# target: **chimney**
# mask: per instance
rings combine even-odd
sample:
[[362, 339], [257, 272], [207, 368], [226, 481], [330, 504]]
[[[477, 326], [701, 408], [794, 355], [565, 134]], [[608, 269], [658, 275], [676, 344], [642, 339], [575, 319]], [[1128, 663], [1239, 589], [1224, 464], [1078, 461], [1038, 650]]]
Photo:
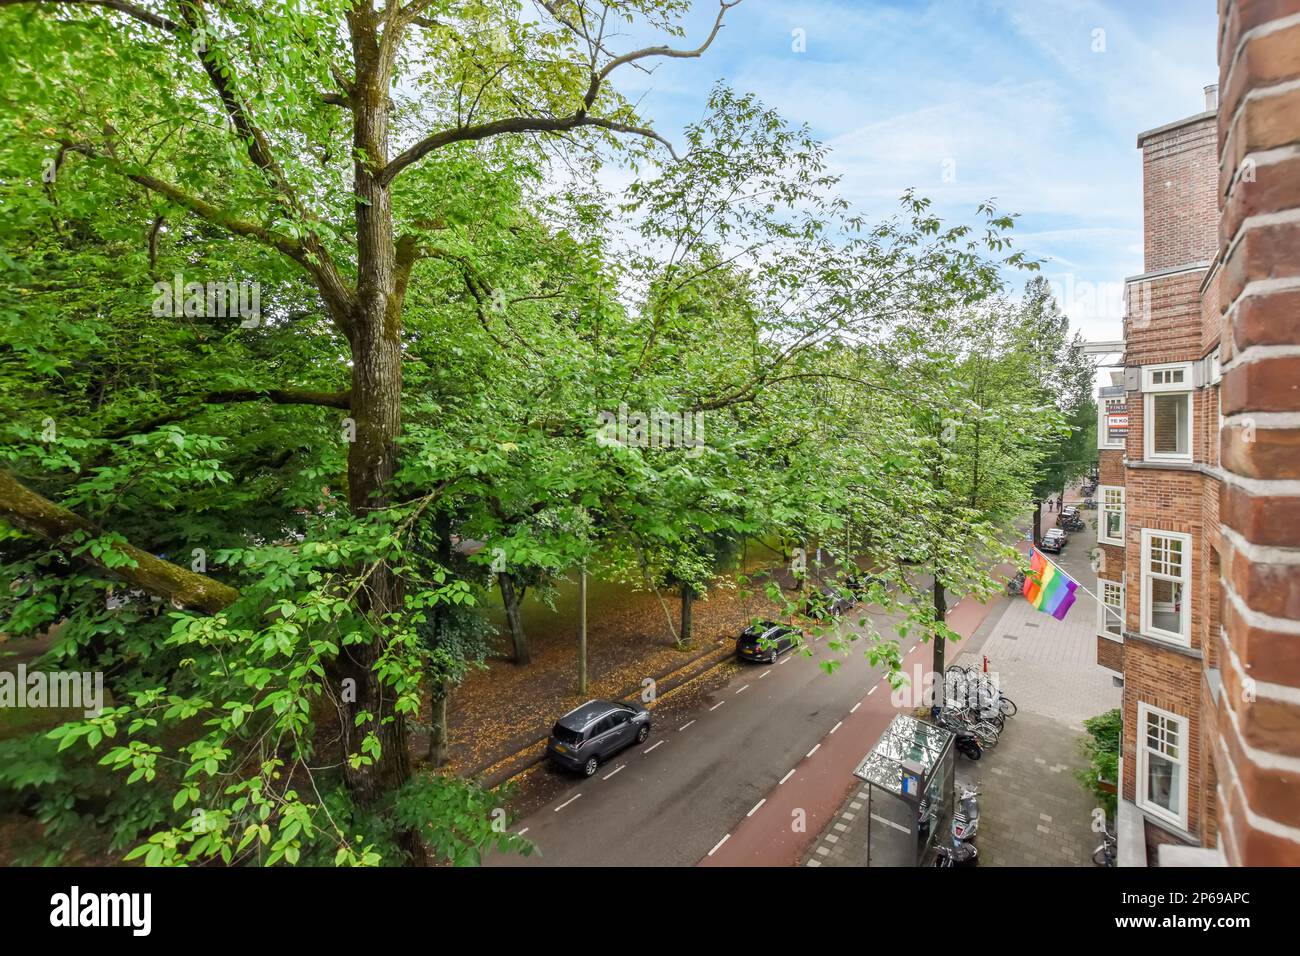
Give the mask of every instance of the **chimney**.
[[1206, 111], [1213, 111], [1217, 109], [1218, 103], [1218, 84], [1212, 84], [1204, 87], [1205, 103], [1205, 107]]

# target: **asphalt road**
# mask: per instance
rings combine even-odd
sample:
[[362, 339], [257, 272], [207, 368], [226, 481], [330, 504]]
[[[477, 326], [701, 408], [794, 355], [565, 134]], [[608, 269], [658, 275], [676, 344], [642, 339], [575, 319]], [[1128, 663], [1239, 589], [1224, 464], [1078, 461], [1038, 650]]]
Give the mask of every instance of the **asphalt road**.
[[[844, 656], [827, 650], [825, 638], [812, 645], [813, 657], [785, 654], [776, 665], [744, 665], [732, 679], [706, 696], [696, 709], [666, 724], [657, 722], [647, 743], [627, 749], [590, 778], [576, 778], [550, 802], [514, 827], [539, 848], [531, 857], [493, 855], [485, 861], [488, 865], [675, 866], [696, 864], [829, 734], [881, 679], [881, 671], [869, 665], [859, 643]], [[830, 656], [842, 660], [842, 666], [830, 676], [818, 664]], [[846, 633], [863, 614], [855, 608], [838, 628]], [[867, 613], [883, 631], [891, 619], [868, 608]], [[928, 660], [929, 645], [908, 661]], [[861, 752], [869, 750], [873, 741], [862, 740]]]

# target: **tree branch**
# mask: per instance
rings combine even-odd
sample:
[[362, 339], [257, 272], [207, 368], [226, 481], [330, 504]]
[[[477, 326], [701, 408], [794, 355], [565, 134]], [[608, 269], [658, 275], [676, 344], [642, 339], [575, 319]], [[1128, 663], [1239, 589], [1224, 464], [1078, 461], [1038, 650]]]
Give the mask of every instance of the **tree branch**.
[[323, 392], [300, 390], [260, 389], [215, 391], [207, 394], [186, 408], [166, 413], [107, 432], [103, 437], [111, 440], [151, 431], [194, 414], [202, 405], [234, 403], [264, 400], [281, 405], [313, 405], [351, 410], [351, 392]]
[[[700, 46], [692, 50], [680, 50], [663, 45], [641, 49], [613, 58], [598, 71], [593, 68], [590, 85], [583, 99], [582, 108], [564, 117], [521, 116], [502, 119], [474, 125], [464, 125], [434, 133], [417, 142], [390, 161], [378, 175], [380, 185], [388, 186], [402, 170], [436, 150], [453, 143], [477, 141], [499, 135], [530, 132], [553, 133], [566, 132], [582, 127], [595, 127], [615, 132], [639, 135], [666, 145], [675, 160], [679, 158], [669, 141], [648, 128], [588, 115], [602, 85], [612, 72], [620, 66], [651, 57], [692, 58], [701, 56], [710, 46], [720, 31], [726, 11], [738, 4], [742, 0], [719, 0], [720, 9], [710, 34]], [[555, 15], [555, 11], [548, 6], [548, 11]]]
[[153, 13], [124, 0], [0, 0], [0, 6], [6, 6], [23, 4], [66, 5], [96, 6], [117, 11], [150, 26], [176, 34], [181, 30], [181, 25], [165, 17]]
[[[215, 614], [231, 604], [240, 596], [238, 590], [205, 575], [196, 573], [164, 560], [130, 544], [117, 544], [114, 550], [136, 562], [133, 567], [109, 567], [86, 551], [76, 556], [125, 581], [179, 605]], [[0, 470], [0, 518], [20, 529], [44, 539], [66, 551], [71, 551], [77, 543], [69, 539], [78, 531], [98, 538], [105, 533], [91, 522], [60, 506], [22, 485], [8, 471]]]
[[255, 223], [232, 216], [212, 203], [186, 192], [177, 186], [146, 173], [132, 171], [116, 158], [85, 143], [61, 141], [65, 149], [106, 163], [122, 176], [146, 188], [159, 193], [196, 215], [236, 235], [253, 239], [280, 252], [302, 266], [315, 281], [332, 317], [346, 336], [351, 337], [350, 325], [344, 318], [350, 311], [354, 294], [341, 277], [332, 261], [300, 242]]
[[742, 0], [720, 0], [720, 8], [711, 32], [702, 45], [692, 50], [680, 50], [661, 45], [652, 47], [648, 47], [616, 57], [607, 63], [597, 75], [602, 83], [616, 69], [620, 66], [650, 57], [685, 58], [698, 58], [708, 49], [720, 31], [727, 10], [739, 4]]

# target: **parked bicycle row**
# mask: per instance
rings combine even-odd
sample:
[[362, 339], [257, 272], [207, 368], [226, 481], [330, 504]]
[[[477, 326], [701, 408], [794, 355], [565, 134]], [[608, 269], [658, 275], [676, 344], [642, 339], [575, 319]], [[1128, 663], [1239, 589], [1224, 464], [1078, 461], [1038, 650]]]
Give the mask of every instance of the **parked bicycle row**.
[[978, 668], [966, 668], [959, 665], [950, 665], [944, 672], [944, 705], [936, 715], [938, 723], [956, 735], [955, 748], [969, 759], [979, 760], [984, 750], [995, 747], [1005, 726], [1005, 721], [1016, 714], [1018, 709], [1014, 701], [1002, 692], [995, 679]]

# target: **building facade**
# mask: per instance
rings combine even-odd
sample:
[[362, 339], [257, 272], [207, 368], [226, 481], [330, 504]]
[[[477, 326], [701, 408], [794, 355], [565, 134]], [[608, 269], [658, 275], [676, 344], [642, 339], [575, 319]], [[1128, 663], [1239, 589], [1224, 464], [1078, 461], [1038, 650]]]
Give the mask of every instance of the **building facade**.
[[1206, 89], [1206, 110], [1139, 135], [1144, 175], [1144, 273], [1128, 279], [1124, 368], [1099, 395], [1098, 560], [1098, 663], [1124, 675], [1119, 827], [1121, 862], [1300, 864], [1300, 16], [1300, 2], [1242, 2], [1221, 4], [1220, 86]]

